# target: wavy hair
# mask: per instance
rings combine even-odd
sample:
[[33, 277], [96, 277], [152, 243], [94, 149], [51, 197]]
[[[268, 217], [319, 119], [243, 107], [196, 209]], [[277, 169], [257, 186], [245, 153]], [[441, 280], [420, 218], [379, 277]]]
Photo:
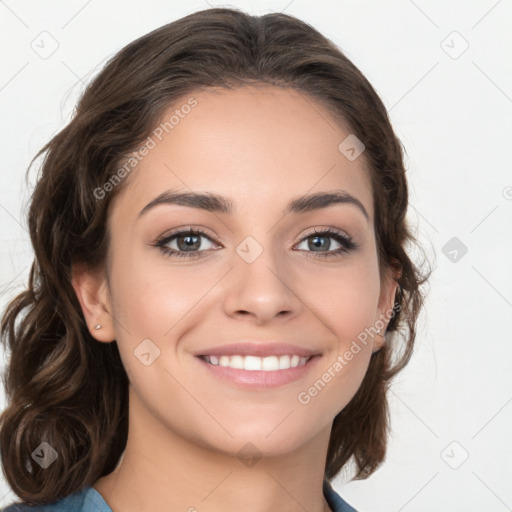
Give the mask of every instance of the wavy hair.
[[[420, 286], [428, 279], [407, 255], [407, 245], [416, 241], [406, 221], [408, 190], [401, 143], [394, 133], [384, 105], [366, 78], [336, 45], [305, 22], [279, 12], [254, 17], [236, 9], [212, 8], [191, 14], [140, 37], [114, 55], [84, 91], [69, 123], [36, 154], [27, 171], [43, 156], [28, 212], [28, 224], [34, 256], [26, 289], [9, 302], [1, 318], [1, 338], [10, 355], [3, 380], [8, 404], [0, 417], [0, 447], [2, 470], [13, 491], [25, 502], [44, 505], [92, 484], [114, 470], [126, 445], [128, 429], [128, 377], [120, 359], [117, 342], [99, 343], [90, 335], [71, 281], [72, 264], [80, 262], [95, 268], [104, 264], [108, 249], [107, 217], [111, 200], [127, 185], [125, 179], [101, 198], [93, 192], [114, 178], [122, 161], [144, 143], [168, 106], [199, 89], [214, 87], [232, 88], [259, 83], [293, 88], [325, 106], [330, 113], [362, 141], [373, 190], [376, 238], [380, 272], [393, 272], [399, 285], [395, 297], [395, 313], [387, 326], [385, 347], [373, 354], [360, 388], [345, 408], [334, 418], [325, 467], [325, 478], [332, 479], [348, 461], [356, 465], [354, 478], [366, 478], [384, 461], [389, 427], [387, 391], [391, 380], [410, 360], [416, 335], [417, 319], [425, 298]], [[57, 452], [58, 458], [44, 470], [31, 455], [44, 440]]]

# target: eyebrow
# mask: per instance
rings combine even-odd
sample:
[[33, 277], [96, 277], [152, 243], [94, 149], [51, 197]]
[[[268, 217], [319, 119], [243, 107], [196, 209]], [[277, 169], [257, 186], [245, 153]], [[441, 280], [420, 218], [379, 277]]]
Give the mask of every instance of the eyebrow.
[[[222, 213], [232, 215], [235, 211], [235, 207], [233, 201], [223, 196], [212, 193], [186, 192], [175, 192], [168, 190], [159, 195], [151, 201], [138, 213], [138, 219], [150, 210], [158, 205], [167, 204], [190, 207], [204, 210], [210, 212]], [[309, 212], [316, 210], [323, 209], [335, 204], [346, 204], [355, 206], [362, 212], [369, 222], [369, 215], [362, 203], [355, 197], [345, 191], [339, 190], [340, 191], [321, 192], [310, 194], [293, 199], [286, 207], [285, 214], [295, 214]]]

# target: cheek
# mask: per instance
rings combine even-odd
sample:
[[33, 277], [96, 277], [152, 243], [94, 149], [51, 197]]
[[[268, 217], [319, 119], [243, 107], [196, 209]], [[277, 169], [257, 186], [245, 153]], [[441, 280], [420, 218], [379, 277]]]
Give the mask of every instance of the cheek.
[[357, 391], [366, 373], [372, 352], [372, 327], [376, 319], [378, 299], [380, 290], [377, 262], [369, 258], [361, 258], [357, 263], [341, 268], [336, 273], [331, 269], [315, 273], [314, 285], [305, 296], [308, 305], [322, 325], [319, 330], [327, 343], [327, 352], [313, 375], [308, 387], [303, 388], [296, 399], [312, 417], [317, 417], [319, 421], [326, 421], [333, 418], [352, 398]]
[[120, 246], [113, 258], [111, 284], [116, 317], [123, 337], [127, 335], [134, 340], [148, 338], [159, 340], [166, 336], [176, 323], [190, 311], [211, 285], [207, 284], [212, 280], [211, 271], [209, 278], [206, 270], [203, 277], [200, 270], [170, 265], [163, 255], [158, 259], [146, 251], [130, 251], [128, 247]]
[[312, 287], [310, 279], [301, 279], [301, 293], [306, 303], [329, 332], [336, 337], [340, 349], [367, 329], [373, 325], [376, 319], [380, 287], [377, 263], [369, 258], [361, 258], [353, 263], [337, 270], [330, 268], [316, 271]]

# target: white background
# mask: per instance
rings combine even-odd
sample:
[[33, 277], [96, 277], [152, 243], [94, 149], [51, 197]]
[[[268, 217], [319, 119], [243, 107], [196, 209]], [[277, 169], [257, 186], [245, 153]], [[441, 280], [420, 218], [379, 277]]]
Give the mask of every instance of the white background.
[[[336, 43], [369, 79], [386, 105], [395, 129], [406, 148], [411, 205], [409, 219], [429, 255], [434, 268], [426, 310], [420, 319], [417, 349], [410, 364], [395, 381], [390, 394], [393, 431], [386, 463], [366, 481], [346, 482], [341, 476], [333, 483], [336, 490], [360, 512], [484, 511], [488, 512], [512, 510], [512, 334], [512, 170], [512, 4], [511, 0], [469, 2], [409, 0], [384, 1], [240, 1], [229, 4], [200, 1], [131, 2], [90, 0], [51, 2], [0, 0], [0, 100], [1, 104], [0, 193], [0, 287], [2, 308], [26, 282], [32, 258], [25, 217], [30, 188], [23, 175], [35, 152], [68, 122], [79, 94], [108, 58], [132, 40], [164, 24], [209, 6], [235, 6], [256, 15], [279, 10], [305, 20]], [[55, 52], [44, 60], [30, 47], [45, 30], [59, 43]], [[4, 481], [0, 481], [0, 507], [15, 498]], [[452, 247], [442, 250], [453, 236], [468, 248], [465, 255], [458, 249], [456, 260]]]

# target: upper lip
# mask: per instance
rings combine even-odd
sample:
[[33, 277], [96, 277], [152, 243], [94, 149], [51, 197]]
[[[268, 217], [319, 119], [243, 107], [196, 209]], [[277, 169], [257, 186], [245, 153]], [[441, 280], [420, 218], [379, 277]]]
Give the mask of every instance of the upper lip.
[[195, 353], [196, 356], [207, 356], [212, 355], [216, 356], [229, 355], [250, 355], [260, 357], [270, 356], [295, 355], [302, 357], [308, 357], [320, 354], [320, 352], [288, 343], [275, 343], [263, 342], [243, 341], [239, 342], [203, 349]]

